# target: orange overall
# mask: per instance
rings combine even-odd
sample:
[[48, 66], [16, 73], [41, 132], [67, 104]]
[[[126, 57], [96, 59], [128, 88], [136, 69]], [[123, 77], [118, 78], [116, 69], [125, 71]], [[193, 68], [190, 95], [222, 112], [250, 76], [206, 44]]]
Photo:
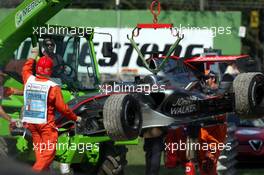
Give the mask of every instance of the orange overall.
[[[33, 166], [33, 170], [39, 172], [48, 169], [53, 160], [55, 156], [57, 139], [58, 139], [58, 133], [56, 128], [55, 119], [54, 113], [55, 109], [70, 120], [77, 121], [77, 116], [69, 109], [68, 105], [64, 103], [63, 97], [59, 86], [55, 86], [50, 88], [48, 96], [47, 109], [47, 124], [27, 124], [28, 129], [31, 131], [32, 135], [34, 149], [36, 158], [36, 162]], [[22, 73], [24, 85], [28, 79], [32, 74], [34, 60], [30, 59], [24, 64]], [[48, 78], [41, 76], [37, 75], [35, 79], [37, 81], [45, 82], [48, 81]]]
[[[199, 149], [198, 154], [198, 159], [200, 174], [203, 175], [217, 175], [217, 170], [216, 172], [217, 165], [217, 161], [223, 148], [223, 146], [220, 147], [216, 146], [220, 143], [221, 144], [225, 144], [226, 136], [227, 132], [227, 128], [226, 124], [219, 124], [213, 126], [205, 127], [201, 128], [200, 131], [198, 139], [200, 144], [202, 145], [207, 144], [211, 149], [212, 150]], [[166, 150], [165, 166], [169, 168], [173, 168], [179, 164], [185, 165], [186, 160], [186, 154], [185, 150], [179, 150], [179, 149], [172, 151], [172, 147], [170, 147], [171, 148]], [[186, 135], [185, 135], [183, 127], [181, 127], [176, 129], [170, 129], [168, 132], [166, 139], [166, 145], [170, 145], [171, 146], [171, 143], [186, 143]], [[224, 117], [220, 117], [219, 121], [220, 120], [225, 121]], [[204, 167], [204, 165], [209, 167]], [[208, 161], [210, 159], [211, 162]], [[210, 164], [211, 163], [211, 165], [207, 165]]]
[[[199, 153], [199, 164], [200, 174], [203, 175], [217, 175], [217, 162], [221, 152], [223, 148], [224, 147], [219, 145], [221, 144], [225, 144], [227, 131], [227, 125], [225, 124], [221, 124], [223, 125], [209, 126], [211, 127], [201, 128], [201, 134], [200, 141], [201, 143], [204, 142], [209, 144], [213, 144], [212, 147], [216, 146], [213, 153], [209, 151], [204, 150], [200, 150]], [[204, 171], [204, 168], [203, 169], [202, 166], [204, 162], [206, 164], [208, 160], [208, 158], [211, 159], [212, 163], [213, 163], [212, 167], [205, 168], [208, 171]]]

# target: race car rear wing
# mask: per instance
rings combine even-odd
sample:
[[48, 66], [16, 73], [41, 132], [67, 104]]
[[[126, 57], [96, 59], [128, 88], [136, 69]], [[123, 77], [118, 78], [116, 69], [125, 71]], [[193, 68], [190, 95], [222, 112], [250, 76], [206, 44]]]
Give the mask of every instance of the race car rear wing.
[[211, 62], [232, 62], [238, 60], [238, 59], [247, 58], [250, 56], [248, 55], [237, 55], [233, 56], [229, 55], [227, 56], [223, 55], [219, 56], [215, 55], [214, 56], [210, 55], [205, 55], [207, 56], [198, 56], [190, 58], [185, 59], [185, 61], [183, 62], [190, 63], [199, 63], [204, 62], [202, 63]]

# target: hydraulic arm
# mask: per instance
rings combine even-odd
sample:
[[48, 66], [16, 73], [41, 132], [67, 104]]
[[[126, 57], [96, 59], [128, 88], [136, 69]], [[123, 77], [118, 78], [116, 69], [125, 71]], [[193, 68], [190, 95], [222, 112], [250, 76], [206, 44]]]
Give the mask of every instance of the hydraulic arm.
[[36, 30], [37, 27], [42, 26], [51, 18], [72, 1], [70, 0], [26, 0], [21, 4], [9, 15], [5, 19], [0, 22], [0, 65], [6, 64], [8, 60], [13, 58], [13, 54], [20, 44], [22, 42], [27, 38], [33, 36], [33, 26]]

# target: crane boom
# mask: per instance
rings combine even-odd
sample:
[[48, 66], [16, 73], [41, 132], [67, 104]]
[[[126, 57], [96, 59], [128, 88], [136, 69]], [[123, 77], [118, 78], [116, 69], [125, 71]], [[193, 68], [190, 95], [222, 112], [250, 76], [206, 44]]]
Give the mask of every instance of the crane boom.
[[13, 54], [20, 44], [22, 42], [27, 38], [33, 36], [33, 27], [36, 28], [43, 25], [51, 18], [55, 15], [62, 9], [72, 1], [70, 0], [26, 0], [18, 6], [13, 12], [0, 22], [0, 60], [1, 60], [0, 64], [5, 64], [8, 60], [13, 58]]

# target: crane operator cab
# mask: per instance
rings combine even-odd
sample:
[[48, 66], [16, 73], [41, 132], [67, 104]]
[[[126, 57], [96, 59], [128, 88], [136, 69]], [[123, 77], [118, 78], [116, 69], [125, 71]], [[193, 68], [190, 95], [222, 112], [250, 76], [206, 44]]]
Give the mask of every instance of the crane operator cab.
[[[39, 35], [35, 37], [38, 44], [36, 44], [39, 48], [39, 57], [46, 55], [52, 58], [54, 64], [53, 69], [52, 80], [58, 84], [61, 85], [62, 89], [67, 89], [72, 92], [77, 93], [80, 91], [88, 91], [97, 89], [100, 82], [99, 77], [99, 72], [95, 54], [94, 47], [92, 39], [93, 39], [94, 32], [93, 28], [84, 28], [87, 30], [80, 32], [82, 28], [74, 27], [68, 27], [54, 26], [53, 33], [48, 31], [46, 35]], [[9, 62], [6, 67], [6, 71], [12, 77], [17, 80], [21, 82], [21, 69], [26, 59], [29, 55], [32, 46], [33, 40], [28, 39], [23, 42], [19, 48], [15, 53], [16, 59]], [[103, 55], [106, 57], [111, 57], [111, 52], [112, 46], [110, 41], [107, 46], [104, 46]]]

